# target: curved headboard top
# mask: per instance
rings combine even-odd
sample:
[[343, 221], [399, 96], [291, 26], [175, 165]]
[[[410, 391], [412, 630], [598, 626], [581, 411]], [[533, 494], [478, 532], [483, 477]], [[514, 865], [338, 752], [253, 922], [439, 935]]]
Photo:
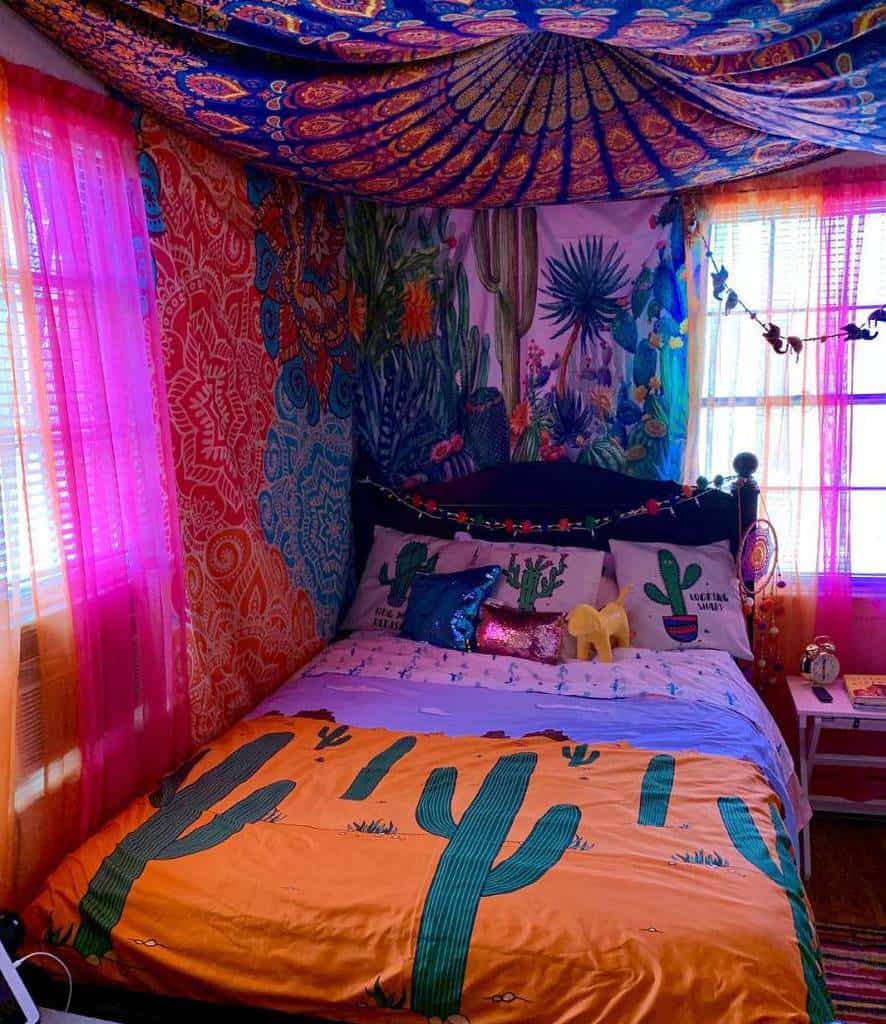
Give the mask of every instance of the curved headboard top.
[[[507, 518], [555, 524], [561, 517], [580, 522], [587, 516], [600, 518], [637, 508], [650, 499], [663, 500], [679, 494], [682, 486], [674, 482], [638, 479], [605, 469], [563, 461], [552, 462], [504, 463], [449, 481], [421, 485], [418, 490], [423, 498], [433, 498], [440, 507], [501, 520]], [[592, 533], [586, 530], [533, 532], [529, 538], [516, 537], [502, 530], [472, 528], [477, 539], [527, 541], [531, 543], [608, 549], [609, 538], [696, 545], [728, 540], [734, 553], [744, 530], [756, 516], [756, 486], [751, 475], [757, 460], [746, 452], [733, 463], [740, 474], [732, 490], [708, 490], [695, 501], [688, 501], [654, 516], [641, 516], [617, 521]], [[357, 564], [361, 566], [371, 543], [371, 526], [376, 523], [409, 532], [451, 537], [460, 526], [450, 519], [440, 519], [385, 496], [375, 488], [356, 483], [354, 490], [354, 517]]]

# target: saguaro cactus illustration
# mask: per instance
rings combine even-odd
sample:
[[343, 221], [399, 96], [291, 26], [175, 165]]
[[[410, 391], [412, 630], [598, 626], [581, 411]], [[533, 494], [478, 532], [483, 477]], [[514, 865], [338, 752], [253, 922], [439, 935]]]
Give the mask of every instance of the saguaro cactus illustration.
[[342, 795], [342, 799], [358, 801], [367, 799], [373, 792], [394, 765], [403, 757], [413, 749], [417, 741], [415, 736], [407, 736], [399, 739], [369, 761], [367, 765], [361, 769], [348, 788]]
[[434, 572], [439, 555], [428, 558], [428, 546], [420, 541], [410, 541], [405, 544], [396, 557], [395, 566], [395, 576], [389, 577], [387, 561], [382, 564], [378, 577], [380, 585], [389, 587], [388, 605], [398, 607], [404, 604], [416, 575], [420, 573], [430, 574]]
[[185, 831], [205, 812], [249, 779], [272, 757], [290, 742], [295, 734], [289, 732], [267, 733], [245, 744], [183, 789], [175, 793], [169, 792], [154, 814], [125, 837], [100, 865], [79, 905], [81, 920], [73, 945], [84, 957], [102, 957], [111, 947], [110, 933], [119, 921], [132, 886], [152, 860], [171, 860], [212, 849], [243, 829], [267, 817], [295, 787], [295, 781], [281, 780], [255, 790], [205, 824], [184, 835]]
[[644, 586], [644, 592], [649, 599], [659, 604], [671, 606], [672, 616], [662, 616], [667, 634], [679, 642], [691, 642], [697, 638], [697, 616], [687, 614], [683, 592], [696, 584], [701, 576], [701, 566], [697, 563], [691, 563], [686, 567], [681, 580], [679, 566], [673, 553], [666, 549], [660, 549], [658, 553], [659, 570], [665, 586], [665, 593], [655, 583], [647, 582]]
[[331, 730], [328, 726], [323, 726], [318, 732], [318, 741], [314, 749], [320, 750], [330, 747], [340, 746], [348, 742], [352, 737], [347, 733], [348, 725], [341, 725]]
[[586, 756], [588, 748], [587, 744], [577, 744], [574, 749], [567, 746], [562, 746], [562, 755], [567, 760], [569, 767], [584, 767], [594, 763], [598, 759], [600, 755], [598, 750], [591, 751], [590, 755]]
[[667, 753], [650, 758], [642, 783], [637, 823], [641, 825], [656, 827], [664, 827], [673, 786], [675, 767], [675, 758]]
[[503, 570], [503, 577], [510, 586], [518, 591], [518, 607], [522, 610], [535, 610], [536, 600], [550, 597], [558, 587], [562, 586], [564, 582], [561, 578], [566, 568], [566, 558], [561, 553], [558, 566], [541, 555], [534, 559], [530, 557], [524, 558], [522, 570], [517, 560], [516, 555], [512, 554], [507, 567]]
[[825, 984], [819, 949], [815, 938], [803, 889], [793, 858], [788, 834], [777, 808], [772, 804], [769, 809], [776, 836], [777, 866], [744, 801], [735, 797], [719, 797], [718, 808], [724, 825], [734, 846], [747, 861], [785, 891], [790, 907], [799, 949], [804, 978], [807, 988], [806, 1011], [812, 1024], [824, 1024], [833, 1020], [834, 1012]]
[[538, 250], [536, 212], [531, 206], [520, 209], [496, 209], [475, 211], [472, 224], [472, 238], [478, 275], [484, 288], [496, 297], [496, 354], [501, 364], [502, 391], [509, 415], [520, 399], [520, 342], [532, 323], [535, 312], [538, 278]]
[[478, 792], [456, 824], [452, 811], [457, 774], [455, 767], [437, 768], [430, 774], [417, 805], [416, 820], [425, 831], [448, 840], [429, 888], [420, 923], [413, 970], [411, 1009], [421, 1015], [444, 1018], [459, 1012], [469, 946], [480, 898], [513, 892], [533, 884], [557, 863], [574, 838], [581, 816], [576, 805], [554, 805], [540, 818], [513, 854], [493, 867], [521, 807], [538, 758], [534, 752], [523, 752], [499, 758], [484, 780]]

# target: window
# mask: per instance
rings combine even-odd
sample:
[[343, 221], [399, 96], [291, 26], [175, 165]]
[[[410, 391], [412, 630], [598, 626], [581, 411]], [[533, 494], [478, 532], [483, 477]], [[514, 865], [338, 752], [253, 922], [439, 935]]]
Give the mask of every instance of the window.
[[[42, 374], [40, 351], [35, 353], [29, 338], [26, 317], [40, 313], [33, 303], [25, 301], [24, 296], [35, 291], [29, 270], [29, 254], [18, 250], [11, 225], [13, 213], [8, 192], [0, 188], [0, 225], [5, 226], [0, 286], [0, 582], [10, 587], [15, 618], [19, 625], [34, 618], [33, 580], [39, 579], [44, 597], [51, 592], [57, 602], [61, 600], [61, 555], [51, 502], [49, 465], [52, 457], [45, 426], [47, 418], [40, 402], [44, 401], [38, 377]], [[0, 181], [7, 180], [4, 152], [0, 148]], [[27, 224], [28, 236], [34, 238], [34, 223]]]
[[[800, 357], [775, 354], [761, 337], [761, 328], [739, 308], [727, 315], [713, 295], [708, 274], [698, 432], [700, 468], [707, 473], [728, 472], [734, 454], [747, 449], [758, 454], [765, 509], [777, 528], [784, 564], [803, 574], [813, 574], [822, 567], [821, 514], [822, 457], [837, 467], [836, 498], [846, 519], [845, 571], [856, 577], [886, 577], [886, 543], [883, 539], [886, 502], [886, 329], [875, 340], [808, 342]], [[861, 323], [886, 300], [886, 191], [883, 198], [859, 212], [850, 206], [823, 214], [819, 205], [800, 200], [717, 211], [715, 205], [710, 226], [710, 246], [715, 259], [729, 270], [728, 283], [764, 321], [778, 323], [784, 336], [808, 337], [838, 330], [847, 322]], [[831, 430], [827, 413], [836, 403], [845, 409], [845, 434]]]

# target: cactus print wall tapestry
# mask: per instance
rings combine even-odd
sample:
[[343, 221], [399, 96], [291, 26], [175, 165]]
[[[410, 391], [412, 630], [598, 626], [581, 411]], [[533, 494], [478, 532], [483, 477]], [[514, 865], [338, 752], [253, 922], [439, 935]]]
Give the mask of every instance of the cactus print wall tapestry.
[[355, 423], [359, 453], [369, 474], [393, 487], [447, 479], [508, 460], [570, 459], [646, 478], [680, 477], [688, 418], [688, 336], [682, 206], [676, 198], [627, 203], [484, 211], [400, 210], [357, 201], [349, 207], [348, 260], [352, 284], [351, 325], [360, 347]]
[[169, 133], [147, 116], [140, 122], [140, 162], [152, 245], [176, 470], [189, 608], [189, 672], [194, 740], [210, 739], [314, 653], [334, 631], [348, 574], [352, 359], [346, 320], [347, 298], [343, 261], [344, 227], [339, 200], [253, 171], [192, 141]]

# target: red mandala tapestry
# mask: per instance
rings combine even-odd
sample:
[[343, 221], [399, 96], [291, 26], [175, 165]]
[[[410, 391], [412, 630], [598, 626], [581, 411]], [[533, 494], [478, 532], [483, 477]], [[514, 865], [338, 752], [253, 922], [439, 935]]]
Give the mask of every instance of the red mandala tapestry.
[[[327, 526], [347, 546], [347, 524], [340, 522], [349, 487], [349, 405], [334, 394], [336, 375], [349, 376], [343, 260], [344, 235], [329, 197], [306, 196], [296, 184], [248, 175], [243, 165], [169, 131], [147, 116], [140, 123], [140, 162], [150, 229], [170, 412], [189, 607], [189, 672], [194, 740], [201, 743], [218, 733], [317, 651], [335, 625], [347, 558], [336, 568], [335, 585], [327, 585], [316, 565], [303, 566], [302, 547], [284, 549], [261, 523], [260, 496], [267, 488], [268, 451], [280, 434], [279, 394], [287, 390], [280, 371], [297, 360], [305, 378], [303, 409], [291, 409], [301, 433], [315, 431], [315, 445], [291, 456], [293, 474], [333, 451], [335, 471], [324, 473], [328, 491], [318, 512], [335, 521], [325, 524], [304, 523], [301, 531], [310, 536]], [[288, 271], [275, 285], [274, 300], [286, 313], [273, 319], [262, 269], [268, 222], [294, 225], [299, 229], [275, 237], [273, 251]], [[317, 264], [322, 264], [321, 289], [304, 289], [304, 274], [317, 281]], [[281, 532], [297, 537], [296, 528]], [[306, 222], [320, 227], [302, 230]]]

